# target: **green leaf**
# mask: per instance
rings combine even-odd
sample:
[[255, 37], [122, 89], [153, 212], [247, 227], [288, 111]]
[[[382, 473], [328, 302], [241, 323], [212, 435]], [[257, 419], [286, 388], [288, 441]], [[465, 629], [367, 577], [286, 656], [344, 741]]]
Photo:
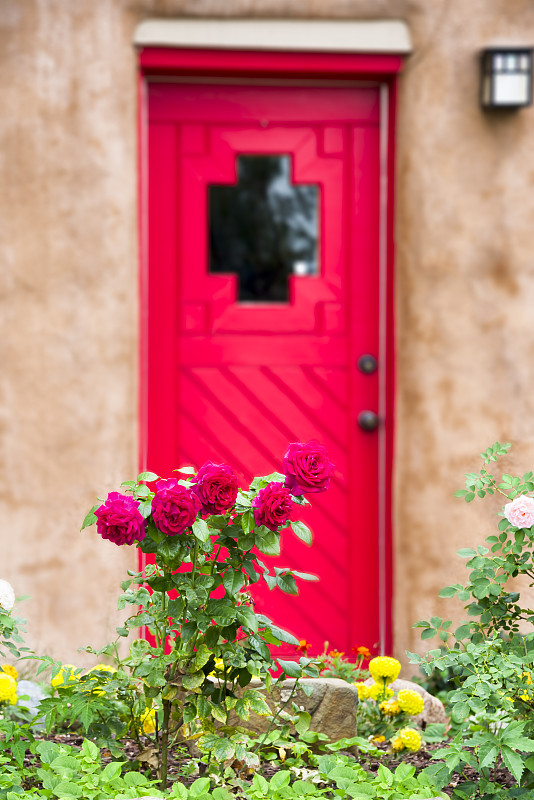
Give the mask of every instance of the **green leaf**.
[[299, 678], [302, 674], [302, 670], [299, 664], [293, 661], [277, 659], [277, 661], [284, 673], [288, 676], [294, 678]]
[[84, 530], [85, 528], [90, 526], [96, 522], [97, 518], [94, 512], [100, 507], [100, 504], [96, 504], [90, 510], [85, 517], [80, 530]]
[[286, 770], [282, 770], [274, 774], [270, 781], [269, 788], [270, 790], [279, 791], [283, 787], [285, 787], [289, 785], [291, 777], [291, 773]]
[[241, 517], [241, 522], [242, 530], [247, 534], [251, 533], [255, 526], [254, 514], [252, 509], [246, 510]]
[[189, 795], [191, 798], [198, 797], [203, 794], [208, 792], [210, 785], [210, 779], [206, 777], [201, 777], [203, 778], [198, 778], [193, 782], [189, 788]]
[[204, 673], [201, 669], [191, 674], [183, 675], [182, 681], [184, 688], [191, 690], [200, 687], [204, 681], [205, 677]]
[[421, 639], [427, 640], [426, 639], [432, 638], [436, 635], [437, 631], [434, 628], [430, 627], [428, 628], [424, 628], [422, 631], [421, 635]]
[[466, 623], [461, 625], [455, 630], [454, 635], [457, 640], [461, 640], [469, 636], [471, 630], [470, 625]]
[[299, 590], [295, 579], [293, 575], [288, 574], [286, 575], [281, 575], [276, 578], [276, 582], [279, 588], [285, 593], [295, 595], [299, 595]]
[[276, 587], [277, 583], [277, 578], [274, 576], [269, 575], [267, 572], [263, 572], [263, 577], [269, 589], [272, 590]]
[[294, 636], [288, 632], [270, 623], [268, 627], [269, 627], [274, 636], [275, 636], [282, 642], [297, 646], [299, 645], [299, 640]]
[[189, 792], [187, 788], [184, 784], [180, 783], [177, 779], [173, 784], [172, 789], [172, 793], [169, 797], [174, 799], [175, 797], [179, 800], [187, 800]]
[[213, 755], [220, 763], [234, 756], [235, 750], [235, 746], [228, 738], [221, 736], [212, 750]]
[[280, 534], [266, 529], [266, 532], [259, 534], [257, 530], [255, 540], [257, 549], [261, 552], [267, 555], [277, 556], [280, 555]]
[[193, 533], [196, 539], [201, 542], [205, 542], [209, 539], [210, 531], [206, 522], [202, 519], [197, 519], [194, 523], [192, 527]]
[[460, 589], [462, 588], [460, 584], [456, 584], [445, 587], [439, 591], [439, 597], [444, 598], [449, 598], [455, 596]]
[[200, 670], [210, 659], [212, 657], [212, 653], [210, 649], [203, 642], [198, 648], [195, 654], [195, 658], [194, 665], [196, 670]]
[[155, 481], [159, 479], [159, 475], [149, 471], [141, 472], [137, 477], [137, 481], [138, 483], [142, 481], [151, 482]]
[[291, 528], [296, 536], [308, 545], [311, 546], [313, 539], [312, 532], [303, 522], [299, 521], [295, 521], [290, 523]]
[[315, 574], [300, 572], [302, 571], [290, 570], [293, 575], [301, 580], [308, 581], [318, 581], [319, 577]]
[[477, 555], [477, 551], [472, 548], [462, 548], [457, 551], [457, 555], [458, 555], [463, 558], [468, 558]]
[[242, 572], [236, 571], [230, 568], [224, 574], [222, 578], [222, 582], [225, 589], [229, 596], [232, 597], [240, 591], [244, 583], [244, 578]]
[[304, 711], [299, 711], [297, 720], [294, 724], [295, 729], [300, 736], [302, 734], [309, 729], [311, 720], [311, 716], [308, 712]]
[[504, 744], [501, 748], [501, 755], [504, 763], [516, 780], [519, 785], [524, 768], [523, 759], [521, 755], [517, 753], [509, 747]]
[[469, 705], [463, 701], [458, 703], [453, 706], [451, 714], [453, 721], [459, 723], [465, 720], [469, 716], [470, 710]]

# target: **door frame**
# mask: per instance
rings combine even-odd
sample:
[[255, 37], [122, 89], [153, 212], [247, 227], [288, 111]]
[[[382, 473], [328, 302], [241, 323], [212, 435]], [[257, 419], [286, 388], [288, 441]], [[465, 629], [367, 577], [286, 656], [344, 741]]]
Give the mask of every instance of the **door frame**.
[[[390, 654], [393, 646], [392, 606], [393, 594], [393, 564], [392, 497], [395, 391], [394, 308], [394, 236], [395, 142], [398, 75], [403, 65], [404, 58], [399, 54], [260, 51], [146, 46], [138, 49], [138, 172], [140, 337], [139, 354], [139, 471], [147, 470], [149, 428], [148, 387], [148, 345], [150, 332], [148, 313], [148, 181], [147, 140], [148, 124], [147, 85], [150, 80], [216, 79], [222, 82], [243, 79], [263, 79], [281, 82], [299, 80], [373, 85], [380, 87], [380, 208], [379, 241], [379, 348], [378, 356], [379, 400], [378, 460], [379, 614], [380, 652]], [[363, 599], [354, 585], [352, 607], [356, 608]]]

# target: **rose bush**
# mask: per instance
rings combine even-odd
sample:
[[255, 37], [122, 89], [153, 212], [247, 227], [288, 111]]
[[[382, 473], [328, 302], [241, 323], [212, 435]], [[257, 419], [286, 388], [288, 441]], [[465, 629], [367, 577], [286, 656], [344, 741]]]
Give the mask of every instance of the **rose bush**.
[[[72, 715], [83, 706], [82, 724], [114, 748], [119, 737], [140, 729], [139, 720], [154, 719], [151, 752], [158, 763], [162, 788], [166, 788], [168, 743], [179, 734], [194, 740], [200, 749], [221, 765], [235, 758], [253, 767], [258, 764], [257, 748], [248, 750], [248, 737], [229, 720], [232, 713], [245, 722], [251, 713], [272, 715], [263, 693], [285, 677], [318, 676], [318, 669], [312, 659], [303, 656], [298, 663], [272, 658], [269, 648], [285, 642], [298, 647], [299, 641], [264, 615], [255, 613], [251, 597], [252, 585], [263, 579], [270, 589], [277, 588], [289, 594], [298, 594], [297, 580], [316, 580], [316, 576], [276, 566], [273, 576], [257, 554], [279, 555], [282, 529], [287, 528], [308, 545], [312, 542], [311, 532], [301, 521], [291, 519], [307, 501], [302, 495], [326, 490], [334, 468], [323, 446], [315, 442], [290, 444], [284, 462], [284, 472], [255, 478], [247, 489], [239, 489], [236, 475], [230, 466], [206, 462], [197, 472], [189, 466], [176, 471], [182, 477], [165, 479], [151, 472], [141, 473], [136, 480], [122, 483], [127, 495], [112, 491], [105, 502], [94, 507], [85, 518], [82, 529], [96, 522], [98, 534], [120, 546], [134, 544], [153, 562], [124, 581], [118, 607], [134, 606], [134, 613], [118, 631], [119, 637], [127, 637], [135, 628], [145, 628], [150, 636], [132, 642], [128, 658], [119, 658], [118, 640], [95, 653], [113, 658], [116, 670], [103, 682], [88, 674], [56, 688], [73, 701], [61, 706], [61, 714]], [[253, 675], [263, 680], [263, 690], [248, 688]], [[47, 707], [47, 720], [58, 710], [51, 699]]]

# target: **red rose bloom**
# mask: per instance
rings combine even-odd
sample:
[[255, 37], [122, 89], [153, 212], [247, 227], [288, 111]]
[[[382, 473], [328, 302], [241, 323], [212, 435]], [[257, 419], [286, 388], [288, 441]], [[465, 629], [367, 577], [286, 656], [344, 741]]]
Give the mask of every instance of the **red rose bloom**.
[[231, 467], [224, 465], [218, 465], [207, 461], [199, 470], [193, 480], [192, 490], [198, 497], [201, 503], [203, 514], [223, 514], [234, 505], [237, 497], [238, 489], [237, 477]]
[[130, 545], [135, 541], [142, 541], [145, 537], [145, 524], [143, 518], [138, 509], [138, 503], [130, 496], [121, 494], [117, 492], [110, 492], [105, 502], [94, 512], [97, 519], [97, 531], [103, 538], [111, 541], [120, 546], [126, 544]]
[[294, 443], [290, 444], [284, 458], [283, 465], [283, 470], [286, 477], [285, 485], [294, 496], [305, 494], [325, 491], [329, 485], [331, 476], [335, 467], [329, 459], [325, 447], [314, 440], [307, 443]]
[[171, 478], [166, 480], [161, 480], [156, 483], [156, 493], [152, 501], [152, 516], [157, 528], [162, 532], [169, 536], [181, 534], [195, 522], [201, 504], [195, 493], [185, 486], [178, 483], [177, 479]]
[[292, 509], [292, 503], [290, 491], [280, 482], [271, 482], [264, 488], [259, 491], [257, 497], [252, 500], [252, 506], [254, 510], [254, 516], [255, 524], [259, 526], [263, 525], [271, 530], [276, 532], [278, 528], [289, 521]]

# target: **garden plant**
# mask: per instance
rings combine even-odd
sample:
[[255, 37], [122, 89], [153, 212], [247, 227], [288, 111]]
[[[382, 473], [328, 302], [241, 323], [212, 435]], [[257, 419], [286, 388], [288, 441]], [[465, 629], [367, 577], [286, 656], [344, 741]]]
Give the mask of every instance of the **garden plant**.
[[[94, 506], [82, 528], [96, 524], [99, 535], [113, 544], [139, 547], [150, 563], [124, 580], [118, 606], [133, 609], [129, 618], [119, 627], [117, 640], [98, 651], [86, 648], [101, 660], [87, 671], [41, 657], [43, 667], [51, 667], [50, 695], [40, 703], [37, 723], [17, 714], [17, 674], [12, 664], [0, 665], [0, 800], [83, 798], [96, 800], [150, 796], [183, 800], [290, 800], [297, 797], [386, 798], [393, 800], [452, 796], [456, 800], [534, 798], [534, 612], [521, 599], [521, 585], [534, 586], [534, 474], [493, 476], [489, 465], [507, 455], [510, 446], [496, 443], [482, 454], [482, 470], [467, 474], [465, 488], [456, 493], [468, 503], [483, 498], [503, 499], [497, 530], [484, 545], [460, 550], [470, 571], [467, 582], [442, 589], [442, 598], [460, 598], [468, 618], [454, 629], [451, 621], [436, 617], [417, 623], [425, 641], [437, 636], [440, 644], [424, 656], [409, 654], [427, 676], [442, 674], [454, 685], [446, 699], [452, 714], [447, 739], [432, 752], [434, 763], [420, 770], [406, 760], [425, 742], [441, 741], [445, 726], [418, 727], [414, 722], [424, 703], [416, 691], [391, 689], [400, 671], [400, 662], [357, 646], [353, 660], [327, 646], [317, 659], [308, 658], [309, 643], [295, 638], [253, 608], [254, 584], [263, 580], [270, 589], [296, 595], [299, 581], [317, 578], [286, 567], [267, 568], [260, 556], [280, 554], [281, 536], [294, 534], [309, 546], [313, 536], [297, 515], [313, 493], [327, 490], [334, 469], [324, 448], [316, 442], [290, 444], [279, 472], [256, 478], [243, 490], [230, 466], [207, 463], [197, 471], [185, 466], [168, 479], [146, 471]], [[295, 690], [275, 710], [268, 694], [284, 678], [320, 675], [355, 682], [359, 692], [358, 736], [333, 743], [310, 729], [310, 715], [295, 703]], [[0, 650], [13, 661], [29, 655], [22, 638], [23, 621], [14, 614], [14, 592], [7, 582], [0, 580]], [[184, 758], [179, 777], [170, 785], [167, 760], [179, 747]], [[268, 717], [267, 733], [256, 735], [245, 727], [252, 713]], [[301, 656], [291, 662], [272, 655], [281, 642], [290, 643]], [[63, 729], [77, 732], [76, 745], [45, 738]], [[139, 745], [134, 759], [126, 757], [123, 743], [133, 740]], [[129, 637], [129, 652], [119, 645]]]
[[[412, 663], [417, 663], [428, 676], [433, 670], [448, 671], [457, 686], [448, 696], [451, 713], [453, 741], [434, 754], [445, 761], [433, 767], [439, 785], [446, 786], [455, 772], [462, 772], [469, 766], [477, 778], [462, 783], [452, 795], [460, 800], [475, 798], [534, 797], [534, 610], [522, 606], [519, 584], [511, 579], [520, 578], [530, 586], [534, 585], [534, 475], [532, 470], [520, 476], [504, 473], [498, 479], [489, 470], [491, 464], [508, 453], [510, 445], [497, 442], [481, 454], [483, 465], [480, 471], [466, 474], [465, 488], [455, 493], [468, 503], [491, 496], [504, 498], [505, 502], [495, 533], [486, 538], [486, 544], [460, 550], [458, 554], [466, 559], [470, 571], [467, 583], [448, 586], [439, 593], [444, 598], [458, 597], [464, 604], [469, 618], [452, 631], [452, 622], [438, 617], [417, 623], [424, 640], [439, 636], [440, 647], [429, 651], [425, 657], [410, 653]], [[497, 779], [500, 766], [506, 766], [517, 782], [517, 789], [502, 789]]]

